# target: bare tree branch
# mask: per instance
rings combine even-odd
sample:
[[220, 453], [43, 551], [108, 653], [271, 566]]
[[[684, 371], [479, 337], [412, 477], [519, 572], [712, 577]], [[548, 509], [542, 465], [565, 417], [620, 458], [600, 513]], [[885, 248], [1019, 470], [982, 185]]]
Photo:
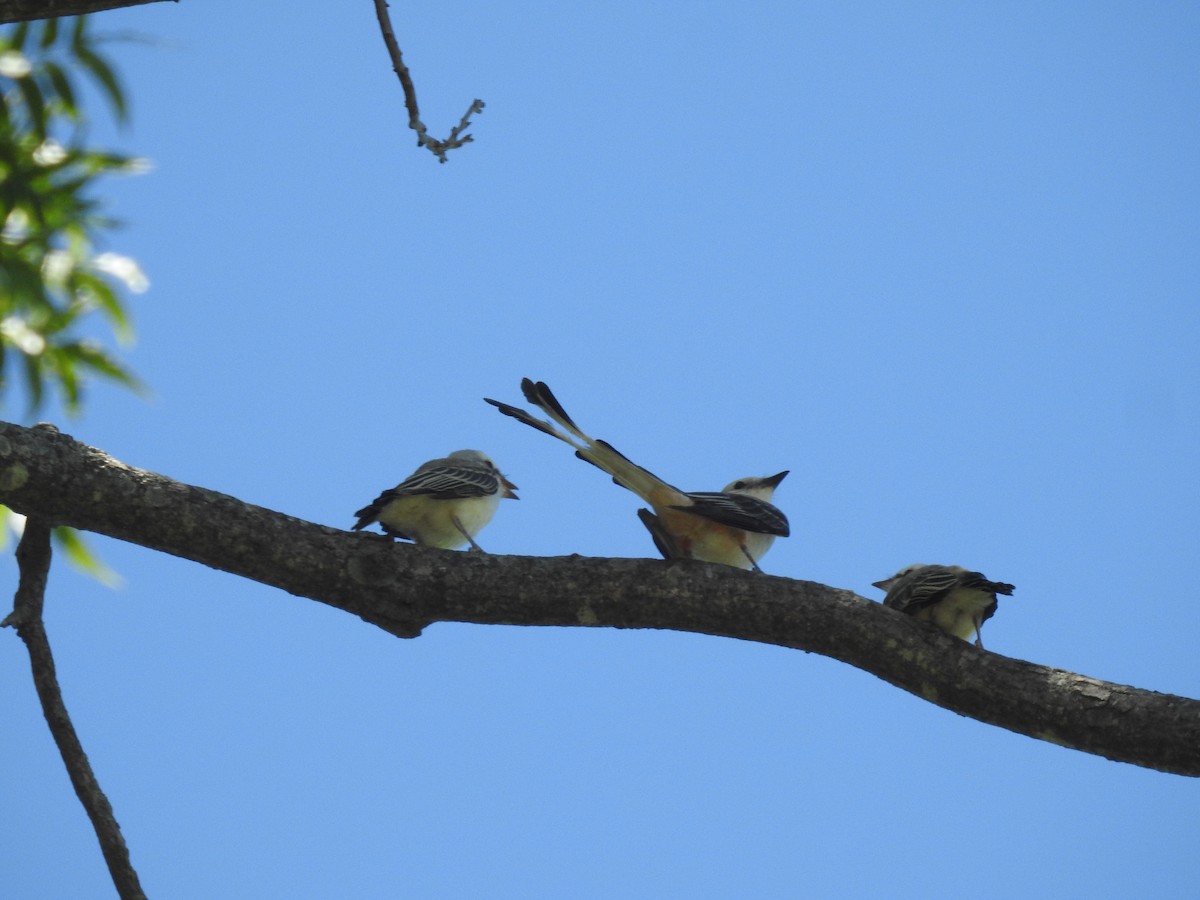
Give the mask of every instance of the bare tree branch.
[[471, 134], [459, 135], [470, 126], [470, 116], [481, 113], [486, 104], [480, 99], [474, 100], [458, 124], [451, 131], [446, 140], [441, 141], [429, 136], [426, 127], [420, 118], [415, 88], [409, 71], [405, 63], [391, 24], [387, 0], [374, 0], [375, 7], [382, 35], [392, 61], [394, 70], [400, 79], [409, 116], [409, 126], [418, 134], [418, 147], [425, 146], [443, 163], [447, 162], [446, 152], [473, 141]]
[[0, 24], [31, 20], [80, 15], [119, 8], [146, 4], [157, 0], [0, 0]]
[[51, 555], [50, 526], [40, 518], [29, 516], [16, 554], [20, 572], [13, 612], [0, 623], [0, 627], [13, 626], [29, 651], [35, 687], [49, 728], [59, 750], [76, 793], [91, 821], [119, 896], [128, 900], [145, 898], [110, 803], [100, 787], [68, 714], [57, 680], [55, 666], [42, 616]]
[[[391, 23], [386, 0], [373, 0], [381, 31], [396, 73], [400, 80], [409, 117], [409, 127], [416, 131], [418, 138], [418, 147], [425, 147], [443, 163], [447, 162], [447, 152], [474, 141], [472, 134], [463, 133], [471, 126], [471, 116], [481, 114], [486, 104], [480, 99], [474, 99], [457, 125], [452, 128], [446, 139], [440, 140], [431, 136], [420, 118], [415, 86], [405, 63]], [[85, 14], [153, 2], [158, 0], [0, 0], [0, 24], [23, 21]]]
[[1133, 688], [982, 651], [846, 590], [690, 561], [519, 557], [461, 553], [397, 544], [304, 521], [126, 465], [45, 425], [30, 429], [0, 423], [0, 502], [27, 514], [126, 540], [281, 588], [352, 613], [395, 635], [413, 637], [430, 622], [447, 621], [492, 624], [661, 628], [737, 638], [819, 653], [848, 663], [949, 710], [1030, 736], [1121, 761], [1180, 774], [1200, 776], [1200, 701]]

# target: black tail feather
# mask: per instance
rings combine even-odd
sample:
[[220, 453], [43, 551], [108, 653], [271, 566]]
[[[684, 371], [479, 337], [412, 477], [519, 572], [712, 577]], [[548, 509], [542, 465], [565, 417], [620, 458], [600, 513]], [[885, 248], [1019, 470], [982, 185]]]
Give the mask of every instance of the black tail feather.
[[486, 402], [497, 408], [501, 413], [514, 418], [521, 422], [542, 432], [561, 439], [562, 437], [552, 426], [531, 416], [528, 412], [513, 406], [488, 398], [484, 398]]
[[578, 429], [576, 425], [549, 388], [544, 382], [534, 382], [528, 378], [523, 378], [521, 384], [522, 391], [528, 402], [545, 410], [572, 427]]

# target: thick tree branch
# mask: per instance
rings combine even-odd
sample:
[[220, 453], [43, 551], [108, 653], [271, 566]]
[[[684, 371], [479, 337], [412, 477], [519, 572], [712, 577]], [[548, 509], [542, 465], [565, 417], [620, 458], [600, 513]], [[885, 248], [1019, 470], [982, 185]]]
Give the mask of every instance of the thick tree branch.
[[0, 0], [0, 24], [30, 20], [80, 15], [124, 7], [141, 5], [159, 0]]
[[38, 518], [29, 516], [17, 552], [20, 576], [12, 613], [0, 623], [0, 627], [12, 625], [26, 645], [29, 653], [35, 686], [49, 728], [59, 750], [74, 788], [91, 821], [119, 896], [128, 900], [145, 898], [110, 803], [101, 789], [68, 714], [57, 680], [55, 666], [42, 616], [51, 555], [49, 524]]
[[401, 83], [409, 118], [409, 127], [418, 134], [418, 147], [425, 146], [444, 164], [447, 160], [446, 153], [474, 140], [470, 134], [461, 135], [470, 125], [470, 116], [481, 113], [485, 106], [483, 100], [475, 99], [445, 141], [432, 138], [420, 118], [415, 87], [408, 69], [402, 58], [402, 54], [391, 23], [386, 0], [374, 0], [377, 17], [382, 35], [395, 71]]
[[498, 624], [661, 628], [751, 640], [823, 654], [848, 663], [949, 710], [1021, 733], [1109, 758], [1181, 774], [1200, 776], [1200, 701], [1128, 687], [979, 650], [847, 591], [703, 563], [620, 559], [509, 557], [451, 552], [396, 544], [311, 523], [126, 465], [45, 425], [30, 429], [0, 423], [0, 500], [17, 511], [108, 535], [193, 560], [349, 611], [398, 636], [415, 636], [425, 624], [441, 621]]

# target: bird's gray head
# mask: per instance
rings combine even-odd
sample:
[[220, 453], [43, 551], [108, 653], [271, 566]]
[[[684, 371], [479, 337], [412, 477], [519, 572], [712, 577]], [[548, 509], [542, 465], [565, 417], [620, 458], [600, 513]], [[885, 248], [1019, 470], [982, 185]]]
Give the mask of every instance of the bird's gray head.
[[902, 579], [920, 569], [926, 568], [926, 564], [915, 563], [904, 567], [891, 577], [871, 583], [876, 587], [887, 592], [898, 582]]
[[455, 450], [448, 454], [447, 458], [461, 461], [470, 462], [483, 463], [490, 468], [497, 469], [494, 463], [487, 455], [480, 451], [471, 449]]
[[894, 575], [887, 579], [872, 583], [876, 587], [888, 591], [903, 579], [913, 575], [923, 570], [931, 569], [941, 572], [949, 572], [957, 574], [961, 574], [969, 571], [960, 566], [947, 566], [916, 563], [902, 568]]

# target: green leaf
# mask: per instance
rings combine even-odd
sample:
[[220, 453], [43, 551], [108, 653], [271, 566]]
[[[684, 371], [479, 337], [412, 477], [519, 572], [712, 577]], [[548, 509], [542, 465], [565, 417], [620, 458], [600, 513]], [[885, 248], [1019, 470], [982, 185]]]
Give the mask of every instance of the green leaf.
[[81, 45], [74, 48], [74, 52], [77, 60], [96, 80], [103, 89], [113, 109], [114, 114], [118, 121], [125, 121], [127, 117], [127, 109], [123, 92], [114, 72], [105, 60], [85, 45]]
[[119, 120], [127, 116], [125, 93], [109, 58], [101, 53], [85, 17], [24, 24], [0, 31], [0, 50], [21, 53], [32, 67], [28, 74], [0, 79], [0, 222], [13, 225], [0, 245], [0, 400], [6, 391], [25, 395], [32, 415], [53, 393], [72, 414], [79, 409], [84, 391], [94, 377], [108, 378], [139, 391], [145, 388], [102, 344], [81, 340], [80, 331], [91, 333], [106, 325], [120, 341], [132, 335], [120, 260], [96, 256], [96, 245], [117, 224], [107, 213], [95, 189], [100, 176], [132, 167], [129, 157], [92, 146], [84, 129], [86, 107], [98, 92]]
[[46, 73], [53, 87], [64, 113], [73, 120], [77, 119], [79, 112], [75, 97], [75, 93], [66, 72], [56, 63], [52, 61], [47, 61], [43, 64]]
[[84, 296], [96, 302], [109, 320], [119, 340], [126, 342], [132, 340], [133, 330], [127, 312], [112, 287], [100, 276], [84, 271], [78, 271], [76, 275], [79, 296]]
[[149, 393], [145, 384], [111, 357], [99, 346], [90, 342], [80, 342], [73, 346], [73, 351], [79, 363], [100, 374], [125, 386], [136, 393], [143, 394]]
[[22, 353], [23, 370], [27, 389], [30, 395], [29, 404], [31, 411], [41, 407], [44, 396], [42, 361], [40, 357]]
[[42, 21], [43, 29], [40, 42], [40, 47], [43, 51], [47, 49], [56, 41], [58, 30], [58, 18], [50, 18]]
[[69, 415], [77, 415], [80, 409], [81, 397], [81, 387], [76, 363], [77, 354], [67, 347], [48, 347], [43, 355], [57, 378], [64, 397], [64, 402]]
[[21, 50], [24, 48], [25, 41], [27, 37], [30, 25], [30, 21], [23, 21], [18, 24], [9, 37], [7, 43], [12, 49]]
[[4, 296], [0, 298], [0, 307], [6, 314], [19, 307], [26, 309], [49, 306], [49, 300], [37, 266], [26, 259], [11, 257], [4, 259], [4, 267], [3, 278], [0, 282], [5, 288]]
[[123, 580], [120, 575], [104, 563], [95, 552], [91, 549], [81, 533], [75, 529], [64, 526], [55, 526], [52, 531], [53, 537], [70, 564], [94, 578], [109, 588], [121, 587]]
[[113, 171], [120, 172], [132, 168], [134, 157], [120, 153], [101, 151], [95, 151], [87, 154], [87, 159], [96, 166], [98, 171]]
[[30, 119], [30, 124], [39, 141], [44, 141], [47, 133], [47, 119], [45, 102], [35, 78], [25, 77], [17, 80], [18, 89], [28, 111]]
[[[103, 278], [92, 272], [80, 269], [73, 272], [69, 281], [69, 285], [75, 297], [84, 303], [94, 303], [107, 311], [111, 307], [115, 307], [119, 310], [120, 304], [110, 284]], [[123, 312], [119, 312], [117, 316], [123, 316]]]
[[87, 16], [79, 16], [74, 18], [71, 39], [71, 47], [73, 51], [77, 51], [81, 47], [86, 46], [86, 38]]

